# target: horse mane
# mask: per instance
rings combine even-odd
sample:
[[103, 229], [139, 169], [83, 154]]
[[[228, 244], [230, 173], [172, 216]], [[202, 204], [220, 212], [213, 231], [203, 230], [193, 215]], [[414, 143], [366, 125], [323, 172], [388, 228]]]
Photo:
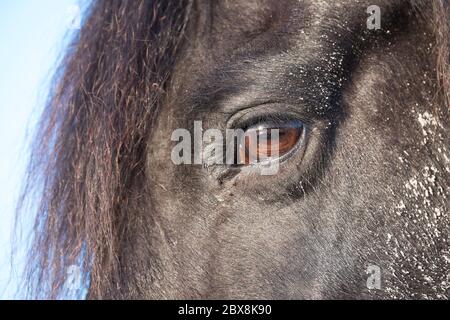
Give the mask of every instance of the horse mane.
[[55, 81], [55, 85], [41, 119], [32, 152], [25, 189], [19, 205], [19, 211], [24, 211], [25, 201], [31, 202], [36, 214], [36, 218], [26, 272], [28, 294], [37, 298], [57, 298], [62, 296], [68, 268], [73, 265], [80, 265], [83, 274], [89, 274], [91, 295], [102, 297], [101, 284], [111, 282], [118, 273], [117, 264], [119, 245], [123, 242], [129, 219], [127, 208], [131, 190], [137, 185], [144, 182], [145, 172], [146, 146], [152, 125], [159, 108], [185, 31], [190, 4], [188, 0], [176, 0], [168, 1], [146, 0], [140, 1], [98, 0], [89, 9], [84, 25], [70, 47]]
[[[143, 0], [137, 1], [97, 0], [90, 8], [82, 28], [70, 47], [55, 78], [54, 86], [38, 127], [23, 193], [19, 203], [18, 214], [29, 214], [26, 203], [30, 203], [36, 218], [25, 277], [29, 294], [36, 298], [62, 298], [68, 267], [78, 264], [89, 279], [90, 297], [105, 297], [104, 283], [118, 282], [120, 276], [119, 259], [121, 247], [126, 240], [130, 221], [129, 208], [135, 194], [131, 191], [146, 185], [146, 147], [152, 127], [163, 102], [173, 69], [182, 45], [192, 6], [192, 0]], [[447, 0], [434, 0], [436, 33], [438, 46], [438, 75], [443, 90], [449, 89], [449, 9]], [[448, 90], [445, 94], [449, 102]]]

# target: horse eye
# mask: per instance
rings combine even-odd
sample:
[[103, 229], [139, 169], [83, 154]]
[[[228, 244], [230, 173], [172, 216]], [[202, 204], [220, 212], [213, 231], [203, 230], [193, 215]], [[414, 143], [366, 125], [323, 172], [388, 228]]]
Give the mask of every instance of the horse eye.
[[275, 160], [288, 156], [288, 154], [293, 153], [298, 145], [303, 133], [304, 129], [302, 121], [292, 120], [287, 122], [275, 123], [269, 122], [263, 123], [259, 123], [248, 128], [245, 132], [245, 134], [238, 147], [238, 157], [239, 155], [238, 163], [246, 165], [253, 164]]

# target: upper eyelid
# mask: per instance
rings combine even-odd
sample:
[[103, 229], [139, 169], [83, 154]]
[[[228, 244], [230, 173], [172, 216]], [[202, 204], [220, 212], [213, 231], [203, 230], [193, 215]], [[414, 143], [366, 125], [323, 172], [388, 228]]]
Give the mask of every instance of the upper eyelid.
[[300, 123], [300, 127], [304, 126], [303, 122], [300, 120], [288, 118], [284, 119], [278, 119], [274, 121], [270, 121], [272, 120], [258, 122], [251, 126], [246, 129], [246, 130], [250, 130], [252, 129], [257, 130], [259, 125], [264, 127], [264, 124], [267, 124], [266, 128], [271, 128], [275, 129], [280, 128], [292, 128], [291, 124], [295, 123], [296, 122]]
[[244, 130], [259, 122], [271, 121], [276, 122], [284, 122], [288, 120], [299, 120], [306, 126], [315, 126], [315, 122], [321, 122], [321, 120], [317, 119], [309, 114], [308, 110], [298, 105], [291, 105], [287, 103], [279, 102], [269, 102], [246, 108], [239, 111], [230, 116], [226, 121], [226, 129], [242, 129]]

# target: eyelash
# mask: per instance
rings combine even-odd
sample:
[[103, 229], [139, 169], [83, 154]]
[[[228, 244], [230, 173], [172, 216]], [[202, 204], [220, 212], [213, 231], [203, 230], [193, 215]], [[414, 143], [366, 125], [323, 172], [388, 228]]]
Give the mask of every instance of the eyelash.
[[259, 116], [244, 120], [243, 122], [237, 121], [233, 124], [232, 128], [237, 129], [241, 129], [245, 131], [254, 126], [261, 123], [270, 123], [274, 125], [281, 125], [286, 122], [289, 121], [301, 121], [290, 115], [282, 114], [278, 114], [270, 113], [272, 114], [263, 115], [259, 115]]

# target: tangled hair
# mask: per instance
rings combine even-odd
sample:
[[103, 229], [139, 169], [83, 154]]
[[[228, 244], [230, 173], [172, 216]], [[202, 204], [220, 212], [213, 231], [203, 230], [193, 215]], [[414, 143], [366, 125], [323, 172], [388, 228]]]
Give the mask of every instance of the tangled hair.
[[118, 273], [117, 264], [119, 248], [129, 221], [127, 209], [130, 190], [142, 183], [145, 176], [146, 145], [152, 124], [157, 114], [186, 25], [190, 3], [186, 0], [161, 1], [157, 0], [123, 1], [119, 0], [99, 0], [94, 3], [79, 34], [69, 49], [50, 99], [39, 124], [39, 131], [33, 148], [26, 186], [19, 208], [23, 211], [25, 201], [38, 201], [33, 243], [30, 251], [26, 277], [29, 295], [38, 298], [58, 298], [62, 296], [68, 268], [72, 265], [81, 265], [84, 274], [90, 273], [90, 294], [101, 297], [100, 284], [111, 282]]
[[[18, 210], [24, 212], [25, 203], [32, 203], [36, 217], [26, 273], [28, 292], [34, 298], [59, 298], [63, 296], [68, 267], [80, 264], [83, 273], [89, 276], [90, 297], [105, 297], [104, 284], [118, 281], [120, 274], [118, 261], [122, 244], [126, 239], [130, 221], [129, 210], [134, 191], [145, 184], [146, 145], [158, 111], [161, 107], [191, 12], [192, 0], [97, 0], [90, 8], [83, 27], [70, 47], [55, 81], [55, 85], [39, 125], [39, 131], [34, 144], [27, 179]], [[443, 90], [449, 86], [449, 13], [447, 0], [435, 0], [435, 18], [439, 64], [438, 73]]]

